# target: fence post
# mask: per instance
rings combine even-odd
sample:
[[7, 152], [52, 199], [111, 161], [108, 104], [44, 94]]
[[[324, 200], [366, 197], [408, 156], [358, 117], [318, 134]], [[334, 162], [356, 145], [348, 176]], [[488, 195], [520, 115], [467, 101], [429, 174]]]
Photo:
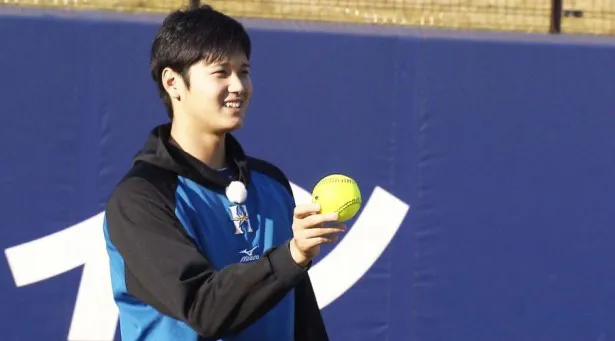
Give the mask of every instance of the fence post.
[[563, 0], [552, 0], [551, 5], [551, 13], [549, 33], [553, 34], [557, 34], [561, 33], [561, 24], [563, 4]]

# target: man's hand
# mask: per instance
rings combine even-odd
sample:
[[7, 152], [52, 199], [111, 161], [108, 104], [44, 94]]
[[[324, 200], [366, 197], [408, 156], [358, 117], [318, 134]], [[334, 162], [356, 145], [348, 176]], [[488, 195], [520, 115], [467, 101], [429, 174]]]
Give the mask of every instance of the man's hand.
[[320, 214], [320, 206], [317, 204], [307, 204], [305, 205], [299, 205], [295, 208], [292, 228], [294, 236], [290, 244], [290, 249], [291, 255], [295, 262], [301, 266], [307, 265], [311, 259], [315, 257], [320, 251], [320, 245], [337, 241], [339, 233], [345, 231], [346, 227], [337, 221], [338, 217], [337, 213]]

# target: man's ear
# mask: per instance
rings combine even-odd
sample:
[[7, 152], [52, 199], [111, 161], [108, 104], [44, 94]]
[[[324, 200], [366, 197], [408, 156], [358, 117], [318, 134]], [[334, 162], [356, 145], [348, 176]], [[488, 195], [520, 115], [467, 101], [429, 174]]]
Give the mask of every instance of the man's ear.
[[181, 96], [184, 85], [182, 77], [172, 69], [167, 67], [162, 71], [162, 75], [161, 80], [164, 88], [172, 99], [179, 100]]

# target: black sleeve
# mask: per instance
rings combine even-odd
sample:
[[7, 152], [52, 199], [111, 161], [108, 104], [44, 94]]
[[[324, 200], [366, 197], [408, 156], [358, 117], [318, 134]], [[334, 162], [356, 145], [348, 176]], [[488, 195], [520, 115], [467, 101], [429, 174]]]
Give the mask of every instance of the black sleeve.
[[203, 337], [218, 338], [226, 334], [238, 332], [262, 316], [281, 300], [289, 291], [307, 275], [306, 269], [297, 265], [291, 257], [288, 244], [269, 250], [256, 262], [234, 264], [216, 271], [185, 232], [175, 215], [172, 203], [151, 184], [139, 178], [130, 178], [118, 187], [110, 199], [106, 210], [107, 226], [111, 241], [124, 259], [127, 291], [139, 300], [176, 319], [184, 321]]
[[295, 308], [295, 341], [327, 341], [329, 340], [325, 325], [319, 308], [317, 302], [309, 276], [305, 276], [297, 285], [295, 288], [296, 303]]

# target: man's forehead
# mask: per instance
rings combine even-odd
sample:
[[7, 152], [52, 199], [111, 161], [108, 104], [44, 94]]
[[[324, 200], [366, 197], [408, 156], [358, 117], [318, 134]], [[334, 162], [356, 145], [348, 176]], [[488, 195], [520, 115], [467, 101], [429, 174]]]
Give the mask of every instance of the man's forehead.
[[250, 66], [249, 62], [245, 59], [241, 60], [231, 60], [218, 62], [212, 63], [209, 65], [216, 66], [227, 66], [244, 67], [248, 67]]
[[249, 62], [244, 53], [237, 53], [236, 54], [224, 56], [211, 61], [207, 60], [207, 58], [202, 62], [206, 66], [233, 66], [244, 67], [249, 66]]

